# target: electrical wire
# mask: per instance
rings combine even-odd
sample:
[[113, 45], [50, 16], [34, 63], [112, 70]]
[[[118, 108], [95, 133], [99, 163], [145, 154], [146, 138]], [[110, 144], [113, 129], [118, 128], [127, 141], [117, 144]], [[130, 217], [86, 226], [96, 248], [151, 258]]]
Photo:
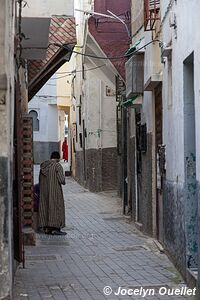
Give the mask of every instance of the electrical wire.
[[138, 30], [134, 33], [135, 34], [131, 36], [132, 40], [136, 35], [137, 37], [137, 35], [141, 30], [144, 26], [143, 23]]
[[[93, 70], [100, 68], [104, 66], [106, 66], [106, 64], [102, 64], [104, 65], [99, 66], [89, 69], [83, 70], [85, 71], [81, 70], [77, 70], [77, 71], [75, 70], [71, 72], [68, 73], [68, 72], [66, 72], [67, 74], [65, 75], [54, 78], [49, 79], [51, 80], [55, 80], [64, 78], [70, 76], [74, 75], [78, 72], [83, 72], [87, 71], [85, 72]], [[63, 72], [64, 75], [65, 73], [65, 72]]]
[[[55, 73], [58, 74], [73, 74], [81, 72], [83, 72], [83, 70], [73, 70], [73, 71], [59, 72]], [[100, 68], [104, 66], [106, 66], [106, 64], [104, 64], [102, 65], [88, 69], [84, 70], [84, 72], [90, 71], [93, 70]]]
[[47, 98], [55, 99], [56, 98], [65, 98], [68, 96], [64, 95], [61, 95], [63, 96], [59, 95], [58, 96], [56, 95], [35, 95], [34, 97], [46, 99]]
[[56, 80], [60, 79], [74, 75], [76, 74], [70, 73], [72, 74], [68, 74], [61, 76], [60, 76], [56, 78], [51, 78], [48, 80]]
[[113, 57], [103, 57], [90, 54], [81, 53], [74, 50], [70, 49], [70, 47], [66, 45], [62, 45], [55, 43], [54, 45], [58, 47], [63, 48], [71, 52], [72, 53], [78, 54], [86, 57], [89, 57], [97, 59], [114, 60], [125, 58], [128, 58], [133, 55], [140, 51], [142, 49], [151, 44], [155, 42], [158, 42], [162, 44], [164, 42], [160, 41], [162, 40], [156, 39], [154, 40], [153, 40], [144, 45], [130, 54], [124, 55]]
[[[125, 55], [117, 57], [102, 57], [91, 55], [86, 54], [78, 52], [73, 50], [68, 47], [67, 46], [67, 50], [71, 51], [73, 53], [79, 54], [85, 56], [87, 56], [99, 59], [115, 59], [128, 58], [133, 55], [140, 51], [142, 49], [151, 44], [151, 43], [158, 42], [161, 44], [163, 44], [163, 42], [161, 40], [157, 39], [155, 40], [153, 40], [144, 45], [130, 54], [129, 55]], [[83, 72], [83, 70], [75, 70], [68, 73], [69, 72], [64, 72], [62, 73], [67, 75], [60, 76], [56, 78], [52, 78], [49, 80], [56, 80], [64, 78], [70, 76], [74, 75], [78, 72]], [[107, 64], [104, 64], [93, 68], [84, 70], [85, 71], [87, 72], [88, 71], [94, 70], [102, 67], [106, 65]], [[55, 45], [61, 48], [66, 48], [66, 45], [62, 45], [56, 44]]]

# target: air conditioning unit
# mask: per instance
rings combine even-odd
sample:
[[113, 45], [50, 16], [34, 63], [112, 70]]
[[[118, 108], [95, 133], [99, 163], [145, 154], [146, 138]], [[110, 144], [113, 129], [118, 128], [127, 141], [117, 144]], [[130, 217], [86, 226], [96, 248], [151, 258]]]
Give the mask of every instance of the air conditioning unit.
[[144, 54], [138, 54], [133, 56], [126, 62], [125, 66], [126, 72], [126, 98], [129, 98], [139, 94], [142, 94], [144, 90]]

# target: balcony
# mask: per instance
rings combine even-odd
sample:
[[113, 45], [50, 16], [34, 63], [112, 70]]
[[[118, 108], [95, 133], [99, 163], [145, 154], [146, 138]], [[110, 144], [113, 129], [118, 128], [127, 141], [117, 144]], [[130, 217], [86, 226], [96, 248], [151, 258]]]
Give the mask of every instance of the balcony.
[[150, 31], [155, 30], [155, 25], [156, 21], [160, 19], [159, 16], [160, 4], [160, 0], [144, 0], [144, 30], [146, 31]]

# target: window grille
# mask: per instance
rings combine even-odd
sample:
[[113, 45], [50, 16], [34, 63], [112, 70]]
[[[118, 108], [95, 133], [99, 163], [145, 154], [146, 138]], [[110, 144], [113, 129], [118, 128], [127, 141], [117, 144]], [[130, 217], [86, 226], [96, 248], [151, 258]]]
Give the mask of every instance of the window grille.
[[160, 19], [158, 13], [160, 9], [160, 0], [144, 0], [144, 30], [146, 31], [150, 31], [155, 30], [155, 25], [156, 21]]

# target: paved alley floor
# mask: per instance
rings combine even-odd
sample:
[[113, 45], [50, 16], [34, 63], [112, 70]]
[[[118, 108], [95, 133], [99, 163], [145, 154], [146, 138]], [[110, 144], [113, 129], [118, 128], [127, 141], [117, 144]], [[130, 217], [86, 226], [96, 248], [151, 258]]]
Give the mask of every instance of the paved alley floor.
[[[66, 210], [67, 236], [53, 236], [42, 234], [37, 234], [37, 247], [26, 247], [26, 259], [25, 270], [20, 266], [16, 274], [15, 283], [14, 300], [43, 300], [50, 299], [57, 300], [72, 299], [76, 300], [105, 299], [176, 299], [187, 299], [182, 296], [176, 296], [159, 295], [159, 290], [164, 293], [172, 288], [180, 288], [185, 286], [178, 273], [165, 255], [160, 253], [152, 240], [144, 236], [135, 229], [133, 224], [121, 214], [121, 205], [120, 200], [113, 192], [93, 194], [79, 185], [71, 178], [67, 176], [64, 191], [66, 203]], [[140, 295], [113, 295], [121, 287], [122, 294], [126, 294], [128, 289], [133, 292], [139, 290]]]

